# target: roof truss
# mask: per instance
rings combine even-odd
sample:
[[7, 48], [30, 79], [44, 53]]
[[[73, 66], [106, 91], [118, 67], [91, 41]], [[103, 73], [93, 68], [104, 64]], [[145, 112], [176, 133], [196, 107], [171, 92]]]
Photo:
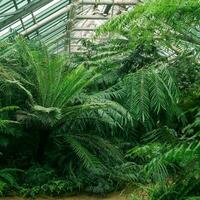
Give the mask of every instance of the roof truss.
[[25, 6], [19, 9], [14, 13], [13, 14], [12, 16], [9, 16], [4, 19], [4, 17], [1, 21], [0, 19], [0, 29], [4, 28], [5, 27], [15, 21], [29, 14], [35, 10], [36, 10], [45, 5], [51, 2], [53, 0], [36, 0], [34, 1], [33, 1], [29, 3]]

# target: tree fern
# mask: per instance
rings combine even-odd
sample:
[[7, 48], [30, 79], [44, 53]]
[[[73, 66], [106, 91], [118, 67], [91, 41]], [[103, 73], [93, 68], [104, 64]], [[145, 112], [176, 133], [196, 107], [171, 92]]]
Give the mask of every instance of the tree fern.
[[[94, 91], [89, 92], [92, 85], [102, 74], [95, 68], [88, 68], [82, 64], [71, 67], [67, 65], [67, 61], [63, 56], [57, 55], [50, 55], [45, 47], [40, 44], [40, 51], [21, 38], [16, 38], [16, 51], [21, 59], [25, 64], [23, 69], [14, 68], [9, 72], [9, 68], [4, 67], [9, 73], [9, 76], [2, 76], [3, 80], [9, 84], [12, 90], [14, 84], [16, 90], [26, 95], [27, 105], [23, 110], [18, 112], [18, 118], [20, 122], [29, 126], [34, 125], [38, 126], [35, 130], [40, 136], [38, 147], [38, 152], [44, 152], [42, 153], [38, 153], [38, 158], [44, 153], [45, 145], [50, 135], [52, 135], [61, 128], [65, 127], [69, 130], [77, 130], [85, 128], [91, 123], [90, 120], [95, 123], [97, 128], [100, 124], [106, 124], [112, 128], [115, 127], [122, 127], [123, 124], [131, 123], [132, 118], [125, 108], [111, 98], [108, 98], [108, 95], [102, 95], [94, 90]], [[74, 144], [75, 149], [77, 154], [80, 156], [80, 151], [77, 151], [78, 146], [82, 149], [84, 154], [84, 148], [72, 138], [70, 138]], [[11, 72], [15, 70], [15, 74]], [[20, 65], [19, 68], [23, 68]], [[84, 159], [84, 157], [79, 158]]]

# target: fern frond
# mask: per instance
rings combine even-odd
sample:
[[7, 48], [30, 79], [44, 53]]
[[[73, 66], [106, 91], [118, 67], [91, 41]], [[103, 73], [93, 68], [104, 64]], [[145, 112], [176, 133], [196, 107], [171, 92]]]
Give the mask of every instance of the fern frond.
[[67, 136], [66, 134], [65, 139], [71, 147], [76, 155], [78, 156], [83, 163], [83, 165], [87, 168], [91, 170], [96, 170], [100, 168], [101, 168], [101, 162], [92, 154], [88, 151], [88, 149], [83, 146], [75, 137], [68, 135]]
[[[144, 123], [145, 122], [149, 120], [150, 120], [150, 103], [149, 105], [150, 100], [148, 87], [148, 83], [147, 74], [145, 70], [140, 70], [136, 72], [136, 73], [128, 75], [126, 79], [125, 86], [127, 89], [128, 101], [129, 105], [128, 106], [131, 112], [133, 117], [138, 120]], [[132, 89], [131, 91], [129, 90]]]

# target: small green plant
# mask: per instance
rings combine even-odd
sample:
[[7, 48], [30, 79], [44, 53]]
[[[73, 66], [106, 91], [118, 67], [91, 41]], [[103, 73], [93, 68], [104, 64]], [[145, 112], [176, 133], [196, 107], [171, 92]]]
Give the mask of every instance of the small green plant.
[[25, 185], [19, 189], [19, 194], [25, 197], [30, 197], [34, 198], [42, 194], [44, 195], [53, 196], [60, 196], [66, 194], [71, 195], [69, 194], [73, 194], [74, 190], [78, 192], [80, 188], [80, 183], [77, 182], [77, 180], [62, 180], [56, 179], [58, 180], [51, 180], [44, 184], [36, 186]]
[[10, 193], [12, 189], [16, 189], [15, 190], [18, 188], [17, 177], [16, 178], [18, 172], [22, 173], [22, 170], [17, 169], [5, 168], [6, 169], [1, 169], [0, 172], [0, 196], [5, 196], [3, 195], [9, 194], [9, 191]]
[[33, 166], [24, 173], [24, 184], [31, 186], [31, 187], [36, 186], [40, 186], [48, 182], [53, 179], [54, 179], [55, 175], [55, 174], [54, 170], [50, 169], [47, 167], [48, 168], [43, 167], [43, 168], [41, 167]]

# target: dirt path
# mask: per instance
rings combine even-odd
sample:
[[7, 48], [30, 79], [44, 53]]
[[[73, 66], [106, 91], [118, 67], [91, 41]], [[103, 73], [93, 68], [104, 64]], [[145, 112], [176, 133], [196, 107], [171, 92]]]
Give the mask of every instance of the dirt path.
[[[117, 193], [114, 193], [109, 195], [108, 196], [103, 198], [99, 197], [82, 195], [78, 196], [58, 198], [49, 198], [51, 197], [45, 198], [38, 198], [34, 200], [131, 200], [130, 196]], [[30, 200], [32, 199], [27, 199], [16, 197], [1, 197], [0, 199], [3, 200]]]

